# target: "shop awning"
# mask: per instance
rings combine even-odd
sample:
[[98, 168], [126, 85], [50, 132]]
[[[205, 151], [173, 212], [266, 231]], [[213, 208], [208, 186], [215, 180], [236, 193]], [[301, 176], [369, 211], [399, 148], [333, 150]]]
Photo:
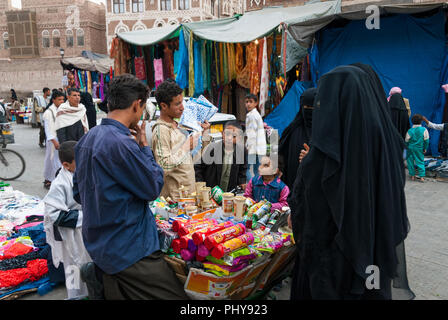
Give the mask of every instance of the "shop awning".
[[156, 27], [149, 29], [133, 31], [121, 33], [117, 34], [118, 37], [128, 43], [139, 46], [146, 46], [158, 43], [159, 42], [176, 37], [177, 37], [182, 26], [178, 25], [171, 25], [163, 27]]
[[184, 30], [188, 32], [192, 31], [195, 37], [216, 42], [239, 43], [249, 42], [263, 37], [273, 32], [281, 23], [293, 24], [316, 19], [335, 14], [340, 12], [340, 0], [330, 1], [313, 3], [294, 7], [270, 7], [255, 11], [251, 11], [241, 15], [237, 15], [231, 18], [206, 21], [195, 22], [183, 24]]
[[98, 72], [105, 74], [109, 73], [110, 68], [114, 66], [114, 60], [110, 58], [106, 55], [95, 53], [88, 51], [83, 51], [82, 56], [78, 57], [68, 58], [61, 59], [61, 64], [64, 69], [78, 69], [87, 71]]

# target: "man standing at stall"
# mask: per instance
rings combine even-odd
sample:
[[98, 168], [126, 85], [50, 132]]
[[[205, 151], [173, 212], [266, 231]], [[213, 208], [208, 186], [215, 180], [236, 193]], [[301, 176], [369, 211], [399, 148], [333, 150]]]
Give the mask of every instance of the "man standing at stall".
[[[86, 134], [78, 143], [75, 149], [75, 159], [77, 166], [74, 178], [74, 199], [83, 205], [83, 239], [87, 250], [102, 277], [104, 288], [104, 297], [111, 300], [132, 299], [187, 299], [182, 285], [173, 271], [164, 259], [160, 248], [156, 223], [148, 204], [159, 196], [163, 183], [163, 171], [155, 161], [147, 140], [145, 132], [146, 122], [138, 125], [144, 110], [149, 91], [145, 84], [132, 75], [125, 74], [112, 79], [108, 91], [108, 117]], [[88, 286], [95, 275], [86, 271], [83, 276]], [[82, 270], [93, 270], [87, 267]]]
[[32, 117], [32, 124], [40, 129], [39, 134], [39, 145], [42, 149], [44, 147], [44, 143], [46, 139], [45, 135], [45, 131], [44, 127], [42, 123], [42, 116], [46, 109], [46, 108], [50, 101], [51, 97], [51, 90], [46, 86], [43, 90], [43, 96], [37, 96], [34, 100], [33, 110]]
[[[171, 197], [175, 199], [179, 198], [179, 189], [183, 186], [187, 189], [189, 193], [193, 193], [195, 189], [195, 173], [192, 155], [190, 151], [196, 149], [200, 133], [189, 134], [187, 130], [180, 128], [176, 119], [180, 119], [184, 110], [183, 101], [183, 90], [179, 87], [177, 83], [171, 80], [167, 80], [159, 85], [155, 93], [156, 100], [160, 109], [160, 117], [156, 122], [152, 128], [152, 148], [156, 161], [164, 169], [164, 186], [161, 193], [163, 197]], [[208, 145], [211, 139], [209, 133], [210, 124], [206, 121], [200, 125], [203, 129], [202, 138], [202, 146], [204, 147]]]

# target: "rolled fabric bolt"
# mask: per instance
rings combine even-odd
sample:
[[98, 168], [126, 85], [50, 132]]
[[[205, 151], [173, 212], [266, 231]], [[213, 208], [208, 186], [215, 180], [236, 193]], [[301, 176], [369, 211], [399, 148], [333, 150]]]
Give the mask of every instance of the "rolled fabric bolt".
[[217, 225], [213, 226], [211, 226], [204, 231], [203, 230], [199, 230], [193, 233], [192, 237], [195, 244], [198, 245], [204, 243], [206, 237], [216, 232], [232, 226], [234, 224], [230, 221], [226, 221], [228, 222], [221, 223]]
[[200, 244], [198, 247], [197, 254], [200, 256], [205, 258], [206, 257], [209, 255], [210, 255], [210, 250], [208, 250], [206, 246], [204, 244]]
[[236, 237], [245, 233], [246, 227], [242, 224], [240, 223], [233, 226], [214, 233], [206, 237], [204, 243], [209, 250], [226, 241]]
[[254, 241], [254, 237], [252, 233], [246, 233], [223, 243], [214, 248], [211, 253], [214, 258], [220, 259], [225, 255], [231, 252], [236, 250], [247, 246], [253, 243]]
[[187, 249], [191, 251], [197, 251], [198, 248], [194, 243], [192, 239], [188, 241], [188, 244]]
[[197, 252], [196, 255], [196, 260], [200, 262], [202, 262], [206, 260], [206, 257], [204, 257], [200, 256]]
[[209, 226], [218, 224], [216, 220], [205, 220], [201, 223], [188, 225], [181, 226], [178, 231], [179, 236], [183, 236]]
[[174, 252], [178, 254], [182, 253], [181, 252], [181, 249], [180, 238], [177, 238], [172, 241], [171, 247], [172, 247]]
[[180, 253], [183, 260], [187, 261], [191, 261], [194, 260], [195, 256], [196, 256], [195, 252], [191, 252], [190, 250], [186, 249], [181, 249], [181, 253]]
[[191, 240], [192, 242], [192, 234], [188, 234], [179, 238], [180, 240], [180, 247], [181, 249], [185, 249], [188, 248], [188, 245]]

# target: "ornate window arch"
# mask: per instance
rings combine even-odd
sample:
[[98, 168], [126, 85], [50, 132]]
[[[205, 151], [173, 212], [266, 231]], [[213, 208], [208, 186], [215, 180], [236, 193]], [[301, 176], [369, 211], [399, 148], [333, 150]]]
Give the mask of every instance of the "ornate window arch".
[[132, 29], [134, 31], [141, 30], [145, 30], [147, 29], [146, 25], [139, 20], [140, 21], [137, 21], [134, 25]]
[[121, 21], [120, 22], [116, 27], [115, 30], [115, 34], [123, 33], [124, 32], [128, 32], [130, 31], [128, 26], [126, 25]]
[[66, 46], [69, 47], [73, 47], [74, 43], [74, 41], [73, 30], [69, 29], [67, 29], [65, 33], [66, 37]]
[[154, 27], [164, 27], [166, 25], [165, 21], [161, 19], [157, 19], [154, 23]]
[[9, 36], [8, 32], [4, 32], [2, 38], [3, 36], [4, 49], [8, 49], [9, 47]]
[[81, 28], [80, 28], [76, 30], [77, 44], [79, 46], [83, 46], [85, 45], [85, 41], [84, 30]]
[[60, 31], [56, 29], [52, 31], [53, 45], [53, 47], [61, 47], [60, 42]]
[[48, 30], [43, 30], [42, 33], [42, 47], [45, 48], [49, 48], [50, 46], [50, 34]]
[[175, 18], [171, 18], [170, 20], [169, 18], [168, 24], [171, 25], [179, 25], [179, 21]]

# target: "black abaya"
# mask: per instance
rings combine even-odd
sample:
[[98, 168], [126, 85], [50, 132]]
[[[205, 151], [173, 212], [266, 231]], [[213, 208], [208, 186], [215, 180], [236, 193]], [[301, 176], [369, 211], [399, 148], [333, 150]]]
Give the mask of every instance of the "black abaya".
[[391, 95], [389, 102], [391, 116], [392, 121], [403, 139], [405, 139], [407, 131], [410, 129], [409, 115], [403, 97], [398, 93]]
[[307, 109], [303, 106], [313, 106], [315, 96], [317, 92], [316, 88], [307, 89], [301, 96], [300, 101], [300, 108], [295, 118], [287, 128], [283, 132], [279, 144], [279, 154], [283, 159], [284, 165], [282, 178], [281, 178], [286, 185], [291, 188], [295, 180], [297, 171], [299, 164], [299, 158], [301, 150], [304, 149], [303, 143], [309, 144], [311, 136], [312, 120], [312, 109]]
[[[392, 122], [383, 90], [370, 74], [355, 65], [336, 68], [321, 78], [314, 106], [311, 150], [302, 162], [291, 194], [288, 200], [292, 213], [293, 232], [298, 246], [299, 259], [292, 287], [292, 299], [392, 299], [392, 280], [398, 286], [397, 275], [403, 276], [403, 259], [397, 252], [404, 252], [403, 242], [409, 231], [404, 190], [405, 178], [404, 164], [402, 160], [403, 142]], [[366, 289], [366, 280], [370, 275], [366, 269], [373, 265], [378, 266], [380, 273], [380, 289]], [[406, 281], [402, 287], [409, 299], [414, 297], [407, 286], [407, 277], [399, 277]]]

